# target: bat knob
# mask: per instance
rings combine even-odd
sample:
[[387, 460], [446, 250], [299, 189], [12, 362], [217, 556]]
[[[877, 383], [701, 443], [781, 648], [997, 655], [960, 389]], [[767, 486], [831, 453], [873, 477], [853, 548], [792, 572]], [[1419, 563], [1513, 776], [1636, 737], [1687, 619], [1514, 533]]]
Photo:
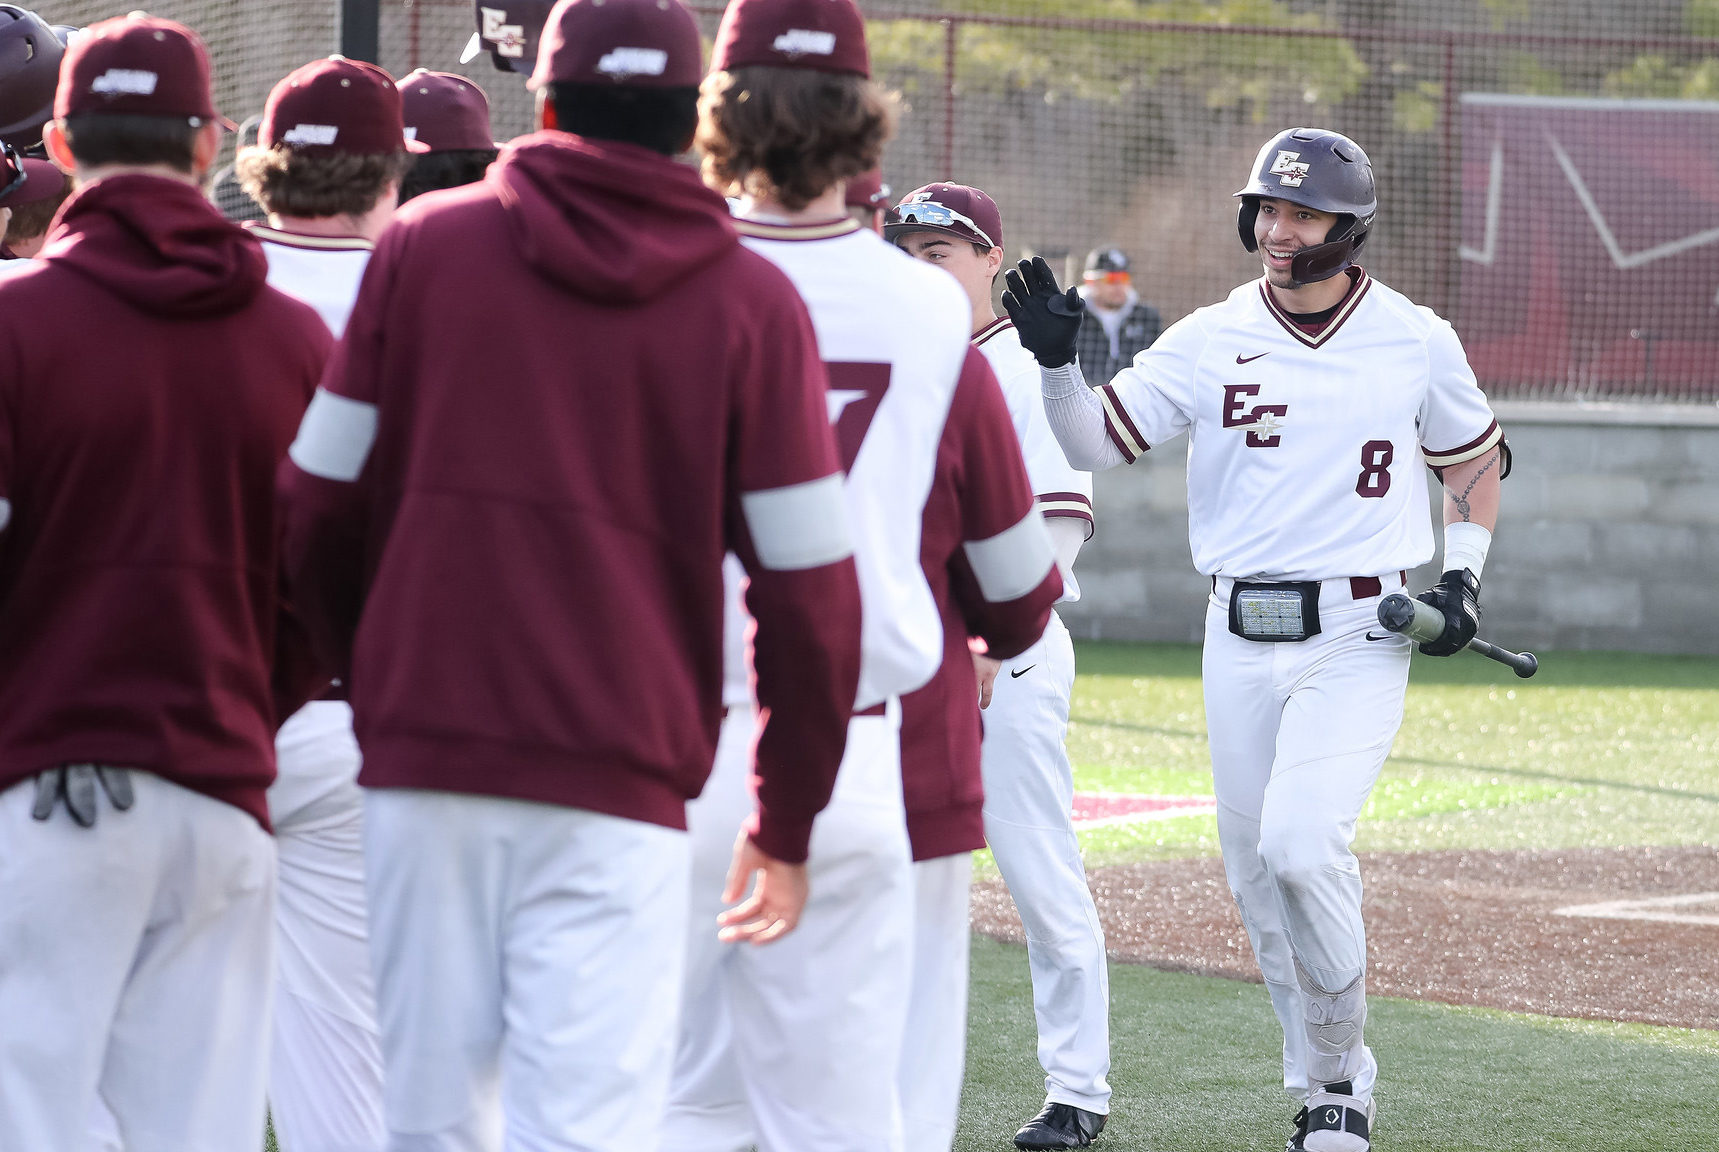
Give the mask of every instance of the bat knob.
[[1401, 633], [1409, 627], [1415, 618], [1415, 601], [1401, 592], [1385, 596], [1378, 604], [1377, 615], [1381, 626], [1392, 632]]
[[1519, 660], [1514, 667], [1516, 674], [1521, 678], [1530, 678], [1538, 671], [1538, 662], [1533, 653], [1524, 652], [1519, 655]]

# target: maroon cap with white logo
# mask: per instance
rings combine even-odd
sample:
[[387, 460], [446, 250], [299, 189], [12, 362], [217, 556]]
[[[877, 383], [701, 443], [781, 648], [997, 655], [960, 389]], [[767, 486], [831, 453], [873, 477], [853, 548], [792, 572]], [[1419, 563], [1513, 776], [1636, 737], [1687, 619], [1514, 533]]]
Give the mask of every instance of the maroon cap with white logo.
[[429, 148], [408, 141], [404, 134], [401, 99], [392, 77], [380, 66], [335, 55], [300, 66], [275, 85], [266, 102], [257, 145], [266, 149], [281, 145], [310, 155], [380, 155], [405, 151], [426, 152]]
[[789, 67], [870, 77], [870, 71], [863, 16], [852, 0], [734, 0], [726, 10], [716, 36], [711, 70], [728, 71], [751, 65]]
[[702, 48], [695, 17], [677, 0], [560, 0], [547, 20], [538, 49], [536, 69], [528, 85], [535, 90], [549, 83], [611, 84], [641, 87], [696, 88], [702, 78]]
[[978, 188], [942, 182], [926, 185], [908, 194], [891, 212], [885, 223], [885, 237], [894, 243], [899, 237], [917, 231], [939, 232], [988, 247], [1003, 247], [1003, 233], [1000, 212], [993, 200]]
[[890, 190], [883, 182], [881, 168], [874, 168], [847, 181], [845, 187], [845, 205], [850, 208], [876, 209], [887, 208]]
[[401, 95], [406, 137], [427, 147], [429, 151], [488, 150], [496, 147], [491, 130], [488, 99], [482, 89], [470, 80], [454, 74], [417, 69], [400, 80], [397, 85]]
[[94, 23], [73, 39], [62, 59], [54, 109], [56, 119], [86, 113], [106, 113], [185, 117], [198, 125], [218, 119], [212, 101], [211, 62], [205, 46], [195, 32], [180, 23], [140, 13]]

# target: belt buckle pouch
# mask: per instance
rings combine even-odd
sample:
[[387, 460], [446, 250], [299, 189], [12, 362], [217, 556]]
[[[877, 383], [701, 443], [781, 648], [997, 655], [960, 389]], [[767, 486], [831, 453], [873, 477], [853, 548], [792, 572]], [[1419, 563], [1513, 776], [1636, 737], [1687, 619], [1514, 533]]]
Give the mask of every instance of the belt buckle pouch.
[[1229, 608], [1229, 629], [1235, 635], [1254, 642], [1300, 642], [1321, 632], [1318, 607], [1320, 585], [1318, 581], [1274, 583], [1236, 581], [1232, 587]]

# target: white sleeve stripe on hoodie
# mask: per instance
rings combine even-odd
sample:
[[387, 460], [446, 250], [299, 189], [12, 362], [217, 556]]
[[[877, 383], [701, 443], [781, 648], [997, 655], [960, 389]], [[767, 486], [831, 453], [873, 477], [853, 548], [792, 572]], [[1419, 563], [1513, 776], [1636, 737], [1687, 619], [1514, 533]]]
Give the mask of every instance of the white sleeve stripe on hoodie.
[[987, 539], [965, 542], [963, 547], [984, 598], [990, 603], [1002, 603], [1020, 598], [1038, 587], [1049, 573], [1054, 563], [1054, 550], [1042, 516], [1035, 508], [1013, 526]]
[[0, 531], [3, 531], [9, 523], [11, 512], [11, 504], [9, 499], [0, 498]]
[[792, 571], [819, 567], [845, 559], [854, 553], [847, 517], [843, 474], [834, 473], [818, 479], [778, 488], [742, 493], [741, 505], [758, 559], [764, 567], [776, 571]]
[[328, 480], [354, 482], [361, 473], [377, 436], [378, 413], [375, 405], [339, 396], [318, 387], [288, 453], [291, 460], [306, 473]]

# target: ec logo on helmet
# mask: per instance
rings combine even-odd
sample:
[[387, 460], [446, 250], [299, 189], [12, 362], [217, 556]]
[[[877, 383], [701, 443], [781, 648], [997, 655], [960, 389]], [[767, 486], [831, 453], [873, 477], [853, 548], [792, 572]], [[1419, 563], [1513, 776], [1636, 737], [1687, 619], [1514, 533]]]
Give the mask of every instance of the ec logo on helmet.
[[1270, 169], [1268, 174], [1280, 176], [1282, 186], [1298, 188], [1308, 174], [1310, 166], [1306, 163], [1299, 162], [1299, 152], [1279, 151]]

